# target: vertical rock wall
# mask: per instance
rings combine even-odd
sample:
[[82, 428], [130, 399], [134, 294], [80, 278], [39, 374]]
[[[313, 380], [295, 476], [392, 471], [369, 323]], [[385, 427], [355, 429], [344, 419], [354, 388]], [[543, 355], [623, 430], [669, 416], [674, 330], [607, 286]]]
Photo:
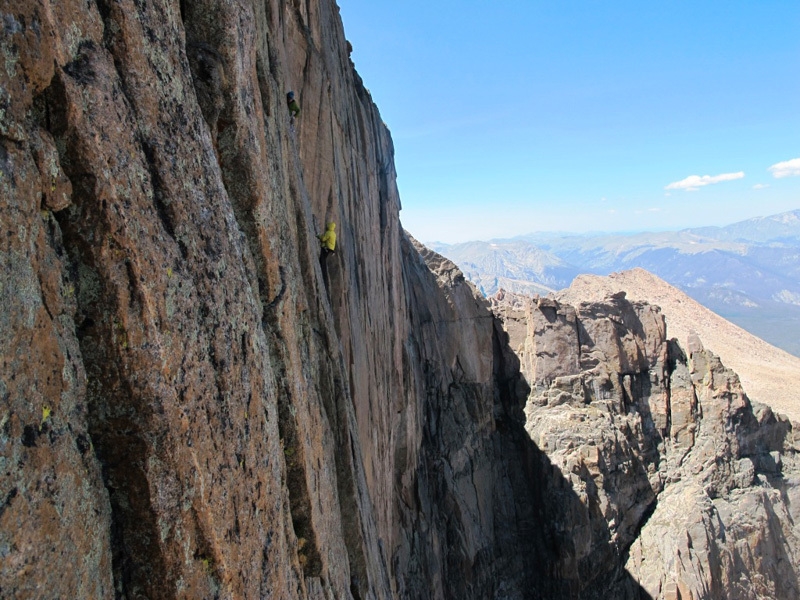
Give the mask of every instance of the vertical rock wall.
[[[103, 1], [95, 3], [42, 1], [2, 2], [4, 71], [0, 74], [3, 243], [3, 428], [2, 591], [12, 597], [224, 597], [389, 597], [391, 585], [374, 515], [389, 529], [385, 494], [370, 496], [367, 478], [385, 470], [364, 470], [351, 386], [353, 378], [333, 323], [349, 328], [345, 304], [354, 275], [345, 263], [330, 265], [331, 303], [327, 297], [317, 258], [315, 224], [330, 217], [342, 224], [341, 256], [357, 264], [356, 230], [371, 248], [386, 246], [397, 276], [399, 234], [396, 203], [370, 194], [382, 190], [372, 165], [383, 151], [390, 161], [390, 142], [364, 89], [355, 85], [334, 3]], [[306, 110], [295, 131], [289, 125], [284, 95], [288, 86], [297, 88]], [[390, 277], [372, 250], [366, 269]], [[362, 128], [342, 135], [353, 120]]]

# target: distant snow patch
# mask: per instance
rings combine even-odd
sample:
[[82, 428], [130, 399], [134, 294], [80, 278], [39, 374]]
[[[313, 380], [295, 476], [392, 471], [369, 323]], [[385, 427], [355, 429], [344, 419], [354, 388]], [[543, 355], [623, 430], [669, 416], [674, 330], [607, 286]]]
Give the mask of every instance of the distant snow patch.
[[787, 290], [783, 290], [773, 296], [774, 300], [781, 302], [800, 306], [800, 293], [794, 292]]

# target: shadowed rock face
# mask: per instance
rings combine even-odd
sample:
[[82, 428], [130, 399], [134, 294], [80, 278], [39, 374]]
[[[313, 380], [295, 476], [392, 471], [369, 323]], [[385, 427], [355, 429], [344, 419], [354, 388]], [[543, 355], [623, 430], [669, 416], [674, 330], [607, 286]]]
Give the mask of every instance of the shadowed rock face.
[[[762, 405], [751, 405], [736, 376], [694, 336], [684, 348], [669, 338], [660, 309], [640, 302], [628, 302], [623, 293], [574, 307], [546, 298], [531, 300], [504, 293], [491, 301], [503, 320], [532, 389], [525, 411], [527, 432], [562, 474], [579, 500], [553, 509], [565, 550], [561, 556], [564, 571], [571, 571], [585, 586], [582, 598], [636, 598], [642, 592], [627, 587], [636, 580], [652, 598], [795, 598], [798, 594], [800, 531], [796, 526], [799, 473], [796, 442], [790, 422]], [[618, 581], [606, 578], [610, 564], [624, 565], [631, 577]], [[601, 582], [592, 589], [591, 579]]]

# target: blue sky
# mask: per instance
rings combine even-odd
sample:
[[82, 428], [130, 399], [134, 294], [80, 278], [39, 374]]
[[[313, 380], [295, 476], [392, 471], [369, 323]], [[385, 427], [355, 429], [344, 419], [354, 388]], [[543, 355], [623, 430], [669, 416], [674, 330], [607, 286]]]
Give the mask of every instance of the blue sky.
[[742, 219], [800, 208], [800, 0], [609, 1], [459, 0], [338, 0], [354, 63], [393, 134], [404, 227], [420, 240], [452, 242], [510, 236], [535, 231], [628, 231], [726, 224]]

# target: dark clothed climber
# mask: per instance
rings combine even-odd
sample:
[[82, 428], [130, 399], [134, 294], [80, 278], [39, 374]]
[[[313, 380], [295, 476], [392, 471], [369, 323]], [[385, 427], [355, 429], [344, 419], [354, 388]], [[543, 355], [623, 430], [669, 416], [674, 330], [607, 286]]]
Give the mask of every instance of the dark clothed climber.
[[287, 104], [292, 120], [300, 113], [300, 108], [293, 91], [289, 91], [287, 94]]

